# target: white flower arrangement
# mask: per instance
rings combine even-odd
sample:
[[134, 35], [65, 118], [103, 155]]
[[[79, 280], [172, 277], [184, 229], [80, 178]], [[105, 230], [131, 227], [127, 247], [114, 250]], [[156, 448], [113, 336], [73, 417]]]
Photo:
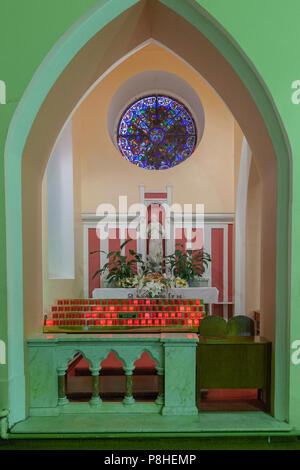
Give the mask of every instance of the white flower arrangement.
[[152, 280], [154, 281], [146, 282], [146, 283], [144, 287], [144, 290], [147, 296], [153, 297], [157, 297], [163, 295], [163, 293], [166, 289], [166, 287], [162, 282]]
[[177, 288], [185, 288], [187, 287], [187, 283], [185, 279], [182, 279], [178, 277], [177, 278], [173, 278], [172, 281], [172, 287]]
[[131, 286], [136, 288], [139, 296], [148, 297], [164, 297], [167, 295], [169, 288], [183, 287], [187, 287], [187, 284], [185, 280], [178, 278], [176, 278], [166, 274], [154, 273], [146, 275], [139, 273], [135, 277], [128, 280]]

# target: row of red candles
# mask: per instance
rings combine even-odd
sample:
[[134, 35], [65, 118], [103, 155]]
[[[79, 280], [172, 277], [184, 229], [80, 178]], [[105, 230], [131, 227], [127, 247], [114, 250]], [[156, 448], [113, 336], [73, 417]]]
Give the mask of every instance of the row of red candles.
[[72, 311], [74, 312], [89, 311], [93, 312], [98, 311], [98, 312], [103, 311], [121, 311], [125, 312], [130, 311], [128, 312], [147, 311], [179, 311], [184, 312], [184, 311], [188, 312], [195, 311], [203, 311], [203, 305], [197, 306], [138, 306], [74, 306], [70, 307], [66, 306], [67, 307], [61, 306], [52, 306], [52, 312], [68, 312]]
[[[93, 313], [66, 313], [68, 314], [61, 313], [53, 313], [48, 315], [48, 319], [53, 319], [60, 318], [58, 319], [69, 318], [79, 318], [83, 319], [84, 318], [88, 319], [93, 318], [93, 319], [102, 318], [118, 318], [118, 314], [115, 312], [100, 313], [97, 312]], [[195, 318], [202, 319], [202, 312], [158, 312], [156, 313], [146, 312], [143, 313], [138, 313], [138, 318]]]
[[111, 320], [113, 319], [88, 320], [86, 323], [85, 320], [51, 320], [47, 319], [45, 323], [45, 327], [58, 326], [74, 326], [78, 325], [107, 326], [165, 326], [176, 325], [185, 326], [183, 325], [192, 326], [199, 326], [200, 319], [139, 319], [123, 319]]
[[198, 299], [193, 300], [179, 299], [82, 299], [72, 300], [66, 299], [68, 300], [58, 300], [57, 303], [59, 305], [104, 305], [119, 305], [117, 304], [126, 305], [173, 305], [179, 304], [186, 305], [200, 305], [204, 302]]

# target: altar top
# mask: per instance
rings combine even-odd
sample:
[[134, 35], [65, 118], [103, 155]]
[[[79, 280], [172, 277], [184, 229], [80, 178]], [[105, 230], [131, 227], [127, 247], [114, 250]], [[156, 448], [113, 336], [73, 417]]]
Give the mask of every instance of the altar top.
[[196, 333], [190, 332], [185, 332], [181, 333], [136, 333], [132, 334], [128, 333], [116, 334], [118, 333], [91, 334], [82, 336], [77, 334], [73, 334], [57, 333], [49, 334], [37, 333], [26, 340], [29, 343], [39, 343], [44, 342], [48, 343], [67, 342], [73, 342], [75, 339], [77, 343], [84, 342], [93, 342], [97, 341], [106, 342], [139, 342], [143, 341], [160, 342], [166, 343], [167, 342], [185, 342], [198, 343], [199, 339]]

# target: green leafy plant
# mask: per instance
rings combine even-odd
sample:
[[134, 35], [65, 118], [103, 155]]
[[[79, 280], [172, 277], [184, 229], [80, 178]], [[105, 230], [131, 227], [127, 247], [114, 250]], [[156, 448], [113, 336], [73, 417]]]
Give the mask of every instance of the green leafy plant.
[[163, 272], [163, 259], [152, 259], [148, 254], [145, 261], [141, 267], [141, 270], [144, 275], [148, 275], [154, 273], [158, 273], [162, 274]]
[[171, 272], [172, 275], [184, 279], [189, 283], [197, 277], [202, 277], [211, 259], [210, 255], [202, 249], [194, 250], [189, 249], [184, 251], [184, 246], [181, 244], [176, 244], [176, 248], [174, 253], [170, 255], [165, 257], [165, 262], [167, 267]]
[[137, 274], [138, 266], [143, 266], [142, 256], [134, 251], [130, 249], [129, 252], [132, 257], [130, 260], [126, 256], [121, 254], [124, 247], [132, 240], [128, 239], [120, 246], [120, 250], [117, 250], [106, 253], [106, 252], [102, 250], [98, 250], [90, 252], [90, 256], [96, 253], [102, 253], [106, 254], [107, 261], [102, 268], [97, 270], [93, 275], [93, 279], [98, 275], [104, 275], [108, 272], [106, 276], [107, 282], [108, 280], [111, 285], [120, 286], [122, 281], [128, 278], [133, 278]]

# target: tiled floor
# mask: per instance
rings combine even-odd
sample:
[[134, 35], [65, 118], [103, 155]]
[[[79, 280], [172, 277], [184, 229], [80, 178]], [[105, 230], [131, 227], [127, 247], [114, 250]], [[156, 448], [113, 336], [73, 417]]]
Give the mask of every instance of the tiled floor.
[[12, 433], [23, 434], [23, 433], [44, 434], [99, 434], [103, 435], [118, 434], [127, 435], [131, 433], [135, 434], [148, 433], [152, 434], [205, 433], [238, 432], [289, 432], [292, 428], [287, 424], [276, 420], [264, 412], [203, 412], [196, 416], [163, 416], [159, 414], [141, 414], [135, 413], [121, 414], [76, 414], [42, 417], [30, 417], [14, 426], [11, 430]]
[[243, 390], [209, 390], [206, 396], [202, 398], [200, 407], [200, 411], [264, 411], [265, 407], [263, 401], [257, 399], [257, 390]]

